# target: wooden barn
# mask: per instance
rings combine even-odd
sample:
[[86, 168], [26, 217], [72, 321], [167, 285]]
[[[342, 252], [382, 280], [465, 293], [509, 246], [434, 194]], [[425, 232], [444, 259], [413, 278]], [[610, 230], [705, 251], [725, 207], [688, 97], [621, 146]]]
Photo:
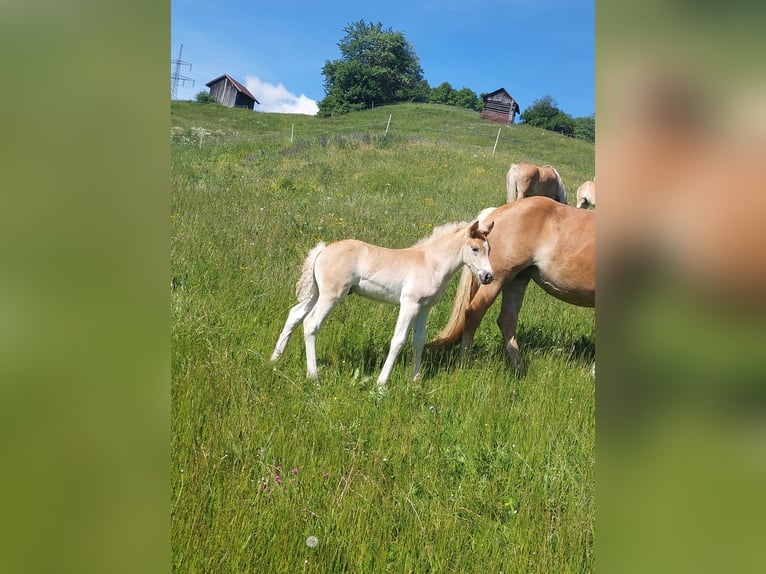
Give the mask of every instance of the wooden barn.
[[482, 119], [487, 119], [498, 122], [513, 124], [515, 120], [515, 115], [520, 111], [518, 103], [512, 98], [503, 87], [484, 96], [483, 101], [484, 107], [481, 115]]
[[261, 103], [251, 94], [247, 88], [235, 80], [227, 74], [225, 74], [205, 84], [210, 88], [210, 96], [219, 103], [228, 107], [241, 107], [250, 109], [254, 109], [254, 103]]

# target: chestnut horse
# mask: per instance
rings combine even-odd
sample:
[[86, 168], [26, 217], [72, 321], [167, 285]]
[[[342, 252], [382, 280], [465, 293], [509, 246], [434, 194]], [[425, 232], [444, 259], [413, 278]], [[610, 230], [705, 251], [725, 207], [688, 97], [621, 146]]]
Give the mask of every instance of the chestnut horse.
[[587, 208], [589, 205], [595, 208], [596, 202], [596, 187], [595, 180], [587, 180], [578, 188], [576, 198], [577, 196], [576, 208]]
[[501, 308], [497, 323], [503, 335], [507, 351], [515, 367], [519, 368], [523, 365], [516, 336], [518, 317], [528, 283], [531, 279], [550, 295], [574, 305], [588, 307], [595, 307], [595, 212], [560, 204], [548, 198], [534, 197], [483, 211], [479, 220], [494, 227], [490, 245], [490, 262], [495, 273], [495, 282], [481, 286], [465, 273], [461, 276], [449, 322], [428, 346], [444, 346], [462, 340], [461, 360], [466, 357], [472, 345], [475, 332], [487, 310], [502, 291], [503, 295]]
[[512, 202], [529, 196], [542, 196], [549, 197], [564, 204], [568, 204], [565, 187], [558, 173], [552, 166], [548, 165], [541, 167], [526, 163], [515, 163], [510, 166], [506, 176], [507, 202]]
[[411, 247], [403, 249], [391, 249], [368, 244], [358, 240], [346, 239], [329, 244], [319, 243], [309, 253], [304, 262], [301, 276], [295, 288], [299, 303], [291, 308], [271, 358], [274, 362], [281, 356], [294, 329], [303, 322], [308, 376], [314, 379], [318, 376], [315, 347], [316, 335], [325, 318], [347, 295], [354, 293], [373, 300], [401, 306], [387, 358], [377, 381], [379, 390], [384, 389], [396, 358], [405, 343], [409, 330], [413, 328], [413, 378], [419, 379], [422, 351], [425, 343], [427, 314], [432, 306], [439, 301], [450, 279], [460, 267], [465, 265], [468, 272], [483, 284], [493, 281], [493, 272], [489, 260], [489, 248], [487, 237], [493, 226], [492, 222], [485, 226], [477, 220], [472, 223], [449, 224], [436, 228], [432, 234]]

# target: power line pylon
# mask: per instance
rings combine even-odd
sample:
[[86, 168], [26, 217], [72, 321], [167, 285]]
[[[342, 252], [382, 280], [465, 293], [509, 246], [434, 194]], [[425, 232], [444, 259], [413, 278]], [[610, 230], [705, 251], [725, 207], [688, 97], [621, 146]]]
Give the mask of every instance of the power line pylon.
[[171, 87], [171, 99], [175, 100], [177, 96], [177, 91], [179, 80], [183, 86], [187, 80], [188, 81], [192, 82], [192, 88], [194, 85], [194, 79], [181, 75], [181, 66], [188, 66], [190, 72], [192, 68], [191, 63], [185, 62], [181, 59], [183, 47], [183, 44], [181, 44], [178, 57], [176, 60], [172, 60], [173, 70], [171, 77], [172, 82]]

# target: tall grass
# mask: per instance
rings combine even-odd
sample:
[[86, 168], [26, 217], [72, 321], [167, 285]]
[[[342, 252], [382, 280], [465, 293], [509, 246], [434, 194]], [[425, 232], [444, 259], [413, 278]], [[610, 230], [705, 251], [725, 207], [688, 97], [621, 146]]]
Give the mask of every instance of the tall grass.
[[[351, 296], [329, 318], [317, 337], [320, 384], [307, 380], [300, 329], [277, 364], [268, 360], [293, 299], [302, 260], [315, 242], [351, 237], [390, 247], [410, 246], [441, 223], [471, 219], [481, 208], [504, 202], [504, 173], [511, 161], [551, 163], [560, 170], [572, 203], [578, 183], [593, 176], [593, 145], [523, 126], [503, 127], [495, 156], [491, 154], [499, 126], [481, 121], [475, 113], [443, 106], [395, 105], [332, 119], [259, 113], [186, 103], [172, 105], [172, 561], [177, 572], [588, 572], [593, 568], [594, 502], [594, 382], [590, 374], [595, 354], [594, 312], [566, 305], [530, 286], [521, 317], [519, 338], [528, 367], [525, 373], [513, 373], [506, 360], [493, 309], [480, 327], [470, 362], [458, 368], [454, 351], [424, 353], [424, 381], [412, 383], [409, 346], [401, 353], [383, 400], [371, 394], [392, 337], [397, 309]], [[428, 335], [433, 335], [449, 316], [454, 284], [429, 316]]]

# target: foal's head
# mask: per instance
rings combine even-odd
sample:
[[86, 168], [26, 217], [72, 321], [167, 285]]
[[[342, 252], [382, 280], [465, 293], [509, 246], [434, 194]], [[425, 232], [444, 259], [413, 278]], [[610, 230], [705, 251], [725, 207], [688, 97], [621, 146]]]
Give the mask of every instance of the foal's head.
[[489, 245], [487, 240], [487, 236], [494, 226], [494, 221], [485, 227], [480, 227], [479, 219], [472, 223], [467, 229], [467, 239], [463, 248], [463, 261], [477, 277], [482, 284], [489, 284], [494, 278], [494, 273], [489, 260]]

